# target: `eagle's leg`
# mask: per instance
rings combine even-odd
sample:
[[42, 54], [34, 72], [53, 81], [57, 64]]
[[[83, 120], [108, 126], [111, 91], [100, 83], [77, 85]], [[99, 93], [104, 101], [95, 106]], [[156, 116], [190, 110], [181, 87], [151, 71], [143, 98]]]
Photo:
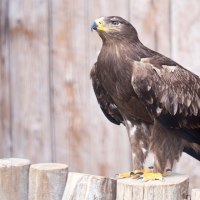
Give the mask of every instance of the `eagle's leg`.
[[157, 173], [163, 173], [166, 169], [167, 165], [169, 165], [170, 169], [172, 169], [174, 162], [179, 160], [180, 157], [183, 150], [183, 140], [179, 135], [177, 132], [179, 130], [175, 130], [169, 129], [164, 126], [157, 120], [155, 120], [152, 131], [150, 139], [150, 150], [154, 155], [154, 172]]
[[128, 129], [129, 138], [131, 146], [132, 154], [132, 160], [133, 170], [139, 170], [143, 169], [143, 167], [144, 163], [149, 151], [149, 147], [150, 137], [151, 133], [150, 128], [148, 125], [141, 123], [142, 124], [137, 124], [136, 123], [135, 128], [136, 126], [134, 134], [132, 131], [132, 127], [130, 130]]
[[151, 170], [149, 169], [143, 169], [143, 165], [146, 158], [148, 154], [149, 145], [151, 130], [150, 132], [151, 127], [150, 126], [143, 123], [138, 123], [134, 121], [128, 121], [127, 119], [126, 124], [126, 126], [128, 134], [132, 152], [132, 156], [133, 170], [132, 172], [122, 173], [124, 174], [119, 174], [118, 178], [124, 178], [128, 177], [137, 178], [142, 174], [140, 173], [148, 172], [146, 171], [151, 172]]

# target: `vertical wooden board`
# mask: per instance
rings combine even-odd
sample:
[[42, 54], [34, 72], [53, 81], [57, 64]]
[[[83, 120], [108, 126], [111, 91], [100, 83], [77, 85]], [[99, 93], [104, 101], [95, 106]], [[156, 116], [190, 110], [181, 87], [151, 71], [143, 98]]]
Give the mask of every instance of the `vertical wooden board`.
[[[200, 75], [200, 70], [199, 66], [200, 60], [200, 33], [199, 35], [200, 27], [200, 5], [198, 0], [193, 0], [189, 1], [185, 0], [179, 0], [175, 1], [171, 1], [171, 8], [172, 14], [171, 18], [172, 24], [171, 23], [172, 35], [172, 53], [173, 59], [186, 68], [199, 75]], [[192, 12], [187, 12], [190, 11]]]
[[[127, 133], [125, 128], [123, 125], [119, 126], [115, 125], [108, 121], [102, 112], [97, 102], [92, 86], [91, 80], [89, 80], [89, 97], [90, 101], [88, 102], [90, 105], [89, 113], [90, 117], [91, 147], [91, 159], [92, 173], [97, 174], [110, 176], [114, 176], [115, 173], [120, 173], [131, 169], [130, 147]], [[102, 43], [101, 39], [95, 31], [92, 33], [89, 31], [92, 23], [94, 20], [102, 16], [113, 16], [115, 15], [120, 16], [128, 20], [128, 1], [121, 0], [101, 1], [100, 0], [94, 1], [90, 0], [88, 4], [88, 40], [89, 48], [88, 46], [89, 55], [88, 66], [89, 72], [97, 59], [98, 53], [101, 49]]]
[[13, 156], [20, 157], [29, 158], [33, 163], [42, 161], [45, 162], [51, 161], [51, 140], [49, 98], [50, 94], [49, 87], [49, 66], [48, 43], [48, 1], [36, 0], [24, 1], [26, 0], [19, 0], [15, 1], [10, 1], [9, 5], [10, 35], [10, 54], [11, 76], [11, 82], [12, 120], [13, 142]]
[[[171, 10], [172, 16], [171, 14], [172, 45], [172, 55], [173, 59], [184, 67], [198, 75], [200, 75], [200, 70], [199, 66], [200, 60], [200, 14], [199, 16], [200, 10], [200, 5], [198, 0], [193, 0], [189, 1], [185, 0], [179, 0], [175, 1], [171, 1]], [[183, 154], [180, 160], [177, 164], [175, 170], [181, 173], [187, 173], [190, 177], [190, 189], [200, 186], [200, 176], [198, 172], [199, 168], [199, 162], [186, 154]]]
[[66, 1], [62, 0], [60, 1], [52, 0], [52, 25], [53, 57], [53, 92], [54, 94], [53, 99], [55, 131], [56, 151], [56, 162], [68, 163], [70, 171], [86, 172], [90, 173], [90, 131], [89, 133], [90, 120], [88, 115], [88, 89], [87, 84], [89, 80], [89, 75], [87, 71], [87, 53], [86, 22], [86, 11], [85, 7], [87, 3], [86, 1], [77, 0], [73, 1]]
[[164, 55], [169, 57], [170, 55], [170, 5], [169, 0], [165, 0], [161, 1], [157, 0], [133, 0], [135, 1], [130, 0], [130, 21], [136, 29], [138, 33], [139, 37], [139, 38], [144, 45]]
[[10, 135], [10, 110], [9, 97], [10, 93], [9, 88], [9, 67], [8, 46], [8, 36], [7, 38], [8, 24], [7, 18], [8, 2], [5, 0], [1, 1], [0, 2], [0, 136], [1, 140], [0, 151], [0, 157], [9, 157], [11, 152], [10, 151], [11, 140]]
[[[52, 1], [52, 6], [53, 60], [53, 90], [54, 96], [53, 100], [56, 148], [56, 157], [58, 162], [68, 163], [70, 171], [74, 171], [105, 175], [113, 175], [117, 172], [113, 168], [117, 169], [118, 165], [122, 166], [121, 158], [126, 163], [128, 156], [127, 150], [122, 150], [122, 156], [117, 155], [117, 149], [120, 138], [116, 137], [112, 128], [110, 128], [101, 121], [100, 117], [104, 117], [101, 113], [95, 98], [95, 106], [90, 102], [94, 102], [94, 96], [89, 78], [89, 74], [94, 60], [89, 59], [91, 51], [90, 40], [90, 23], [100, 15], [92, 17], [92, 20], [88, 20], [91, 6], [95, 2], [77, 0], [72, 2], [68, 1]], [[113, 160], [113, 155], [115, 155], [115, 160]], [[94, 9], [99, 10], [98, 6]], [[112, 138], [108, 136], [112, 134]], [[123, 148], [127, 149], [127, 145]], [[108, 168], [111, 173], [108, 173]], [[98, 37], [99, 43], [100, 45], [100, 40]], [[113, 138], [116, 140], [113, 142]]]

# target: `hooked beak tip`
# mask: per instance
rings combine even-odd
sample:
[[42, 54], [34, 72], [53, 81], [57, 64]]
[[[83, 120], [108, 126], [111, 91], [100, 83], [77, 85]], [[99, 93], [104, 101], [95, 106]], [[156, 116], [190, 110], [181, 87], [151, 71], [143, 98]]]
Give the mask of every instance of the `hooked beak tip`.
[[97, 30], [98, 26], [96, 22], [94, 21], [91, 26], [91, 30], [93, 33], [93, 30]]

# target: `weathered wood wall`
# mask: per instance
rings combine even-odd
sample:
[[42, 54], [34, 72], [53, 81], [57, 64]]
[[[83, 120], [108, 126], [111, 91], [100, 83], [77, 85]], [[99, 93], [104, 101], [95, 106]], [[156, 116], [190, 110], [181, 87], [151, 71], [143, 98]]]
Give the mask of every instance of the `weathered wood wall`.
[[[70, 171], [75, 171], [94, 174], [111, 176], [118, 172], [129, 170], [130, 166], [129, 146], [125, 128], [116, 126], [108, 122], [101, 112], [94, 95], [89, 77], [90, 70], [101, 47], [101, 41], [97, 34], [90, 32], [90, 26], [94, 19], [106, 15], [118, 15], [130, 21], [137, 29], [142, 42], [149, 47], [163, 54], [172, 58], [187, 68], [199, 75], [200, 51], [200, 5], [198, 0], [177, 0], [173, 1], [167, 0], [160, 1], [156, 0], [112, 0], [108, 1], [98, 0], [18, 0], [14, 1], [0, 0], [0, 139], [0, 157], [18, 157], [27, 158], [34, 162], [47, 162], [54, 161], [68, 164]], [[193, 188], [200, 186], [200, 176], [193, 173], [200, 163], [186, 156], [177, 165], [178, 171], [191, 175], [194, 184]], [[190, 168], [185, 167], [185, 160], [190, 163]], [[188, 171], [181, 171], [183, 169]]]

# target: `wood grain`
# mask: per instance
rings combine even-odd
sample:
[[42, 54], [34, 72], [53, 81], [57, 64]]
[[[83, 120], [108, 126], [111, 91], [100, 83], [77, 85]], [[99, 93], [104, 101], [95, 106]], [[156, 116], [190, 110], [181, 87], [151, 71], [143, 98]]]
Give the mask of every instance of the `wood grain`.
[[68, 166], [64, 164], [54, 163], [39, 163], [41, 164], [37, 164], [31, 165], [30, 169], [29, 178], [29, 194], [28, 199], [31, 200], [61, 200], [62, 198], [67, 179], [68, 167]]
[[11, 158], [9, 159], [0, 159], [0, 198], [3, 200], [27, 200], [28, 198], [28, 178], [30, 163], [30, 161], [25, 159]]
[[92, 200], [96, 199], [109, 200], [116, 200], [116, 180], [104, 177], [97, 176], [85, 174], [75, 173], [69, 173], [68, 178], [67, 184], [65, 190], [62, 200]]
[[163, 0], [162, 2], [158, 0], [146, 0], [142, 1], [138, 0], [133, 0], [135, 1], [130, 1], [130, 21], [136, 29], [138, 33], [139, 38], [143, 44], [149, 48], [154, 50], [169, 57], [170, 55], [170, 11], [170, 7], [169, 0]]
[[[53, 45], [53, 91], [54, 95], [53, 97], [54, 117], [56, 145], [56, 154], [57, 162], [63, 162], [69, 165], [70, 170], [82, 172], [89, 171], [91, 170], [90, 166], [90, 162], [88, 162], [90, 155], [90, 139], [89, 124], [86, 123], [91, 119], [87, 115], [89, 106], [87, 102], [88, 90], [89, 74], [87, 74], [86, 57], [87, 42], [86, 33], [86, 14], [85, 3], [82, 1], [77, 0], [65, 2], [67, 1], [52, 1], [53, 25], [53, 33], [52, 37]], [[75, 16], [74, 13], [78, 13]]]
[[10, 47], [10, 59], [11, 81], [11, 94], [12, 114], [13, 154], [18, 157], [28, 158], [33, 162], [37, 162], [41, 161], [46, 162], [51, 161], [51, 139], [50, 112], [49, 97], [50, 93], [49, 84], [49, 72], [48, 37], [48, 9], [47, 5], [48, 1], [32, 0], [28, 1], [22, 0], [18, 0], [10, 2], [9, 11], [9, 17], [10, 25], [9, 29]]
[[117, 200], [132, 200], [130, 199], [139, 200], [181, 200], [186, 199], [186, 198], [188, 194], [189, 181], [189, 177], [185, 175], [173, 173], [171, 175], [164, 178], [164, 181], [154, 181], [142, 182], [142, 181], [130, 178], [124, 179], [119, 179], [117, 182]]
[[2, 0], [1, 2], [0, 0], [0, 136], [2, 143], [1, 141], [0, 150], [0, 157], [10, 157], [11, 155], [11, 148], [10, 150], [11, 144], [11, 118], [10, 111], [11, 113], [10, 100], [10, 87], [9, 82], [10, 84], [9, 77], [10, 73], [9, 69], [8, 40], [7, 31], [8, 33], [8, 22], [7, 18], [8, 10], [8, 3], [6, 0]]
[[[175, 2], [176, 1], [171, 1], [171, 13], [172, 11], [171, 19], [172, 41], [172, 55], [173, 59], [183, 66], [191, 71], [192, 71], [198, 75], [200, 75], [199, 65], [200, 61], [200, 37], [199, 33], [200, 27], [200, 5], [197, 0], [188, 1], [186, 0], [178, 0]], [[188, 10], [192, 11], [191, 12], [190, 16], [187, 12], [187, 9]]]
[[[95, 12], [89, 13], [93, 5], [99, 8], [97, 9], [105, 8], [109, 6], [111, 7], [109, 3], [98, 1], [89, 1], [84, 2], [77, 0], [72, 2], [58, 1], [52, 1], [53, 36], [52, 34], [53, 46], [53, 101], [55, 126], [56, 156], [57, 162], [63, 162], [69, 164], [69, 169], [73, 171], [103, 175], [107, 175], [114, 176], [114, 174], [127, 169], [129, 167], [128, 140], [125, 130], [121, 129], [107, 121], [100, 109], [93, 91], [91, 81], [89, 75], [94, 61], [97, 57], [94, 48], [90, 48], [90, 44], [95, 46], [101, 43], [100, 37], [97, 42], [92, 37], [90, 30], [90, 25], [99, 15]], [[121, 13], [125, 13], [125, 5], [122, 10]], [[110, 10], [115, 11], [113, 6]], [[107, 9], [107, 14], [109, 13], [109, 9]], [[73, 14], [78, 11], [77, 15]]]

